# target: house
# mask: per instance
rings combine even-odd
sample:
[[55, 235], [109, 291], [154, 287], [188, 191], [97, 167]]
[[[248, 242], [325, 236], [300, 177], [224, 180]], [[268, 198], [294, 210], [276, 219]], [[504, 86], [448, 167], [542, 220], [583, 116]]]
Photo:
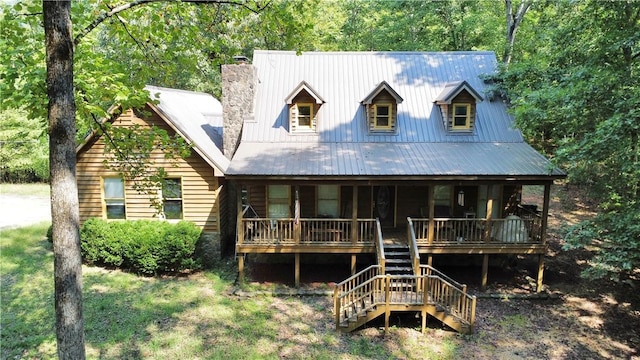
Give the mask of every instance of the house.
[[[152, 219], [163, 218], [168, 221], [187, 220], [195, 223], [206, 233], [219, 237], [224, 230], [226, 203], [221, 197], [224, 184], [224, 174], [230, 162], [222, 153], [222, 105], [209, 94], [151, 86], [147, 86], [150, 96], [158, 101], [149, 101], [143, 109], [118, 109], [120, 114], [109, 120], [113, 127], [127, 127], [138, 126], [142, 129], [156, 127], [166, 130], [169, 135], [179, 134], [191, 147], [191, 154], [187, 158], [177, 159], [174, 163], [164, 158], [162, 151], [158, 149], [151, 152], [156, 166], [165, 168], [166, 174], [162, 190], [155, 194], [141, 193], [135, 189], [132, 181], [126, 180], [103, 163], [110, 160], [105, 153], [105, 136], [97, 132], [91, 133], [77, 149], [77, 178], [81, 223], [91, 217], [107, 219]], [[152, 204], [155, 200], [161, 201], [161, 212]]]
[[[300, 254], [349, 254], [352, 273], [356, 270], [358, 255], [371, 254], [390, 271], [397, 259], [392, 259], [394, 247], [404, 248], [412, 257], [408, 260], [417, 274], [421, 265], [431, 265], [436, 255], [476, 254], [482, 259], [481, 283], [486, 287], [489, 257], [494, 254], [519, 254], [536, 256], [538, 261], [537, 286], [541, 289], [547, 244], [545, 237], [551, 184], [566, 175], [525, 142], [502, 100], [489, 97], [483, 76], [496, 72], [497, 62], [493, 52], [319, 52], [255, 51], [252, 62], [222, 66], [225, 152], [233, 155], [225, 177], [236, 187], [237, 238], [235, 246], [242, 277], [245, 254], [293, 254], [295, 283], [299, 282]], [[522, 187], [536, 184], [544, 188], [544, 202], [538, 207], [521, 204]]]

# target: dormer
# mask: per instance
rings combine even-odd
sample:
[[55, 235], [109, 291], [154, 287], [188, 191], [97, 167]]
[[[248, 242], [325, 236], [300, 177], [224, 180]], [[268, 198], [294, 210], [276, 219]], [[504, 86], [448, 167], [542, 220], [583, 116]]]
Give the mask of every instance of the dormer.
[[380, 133], [385, 134], [397, 132], [397, 105], [403, 102], [402, 97], [384, 80], [368, 95], [361, 102], [366, 108], [367, 126], [370, 133]]
[[444, 88], [435, 101], [440, 108], [445, 129], [450, 133], [462, 133], [466, 134], [474, 132], [476, 117], [476, 104], [484, 99], [465, 81], [459, 81], [446, 84]]
[[303, 81], [286, 97], [285, 101], [289, 108], [289, 128], [291, 133], [302, 133], [315, 132], [317, 128], [317, 114], [320, 107], [325, 102], [311, 86], [307, 82]]

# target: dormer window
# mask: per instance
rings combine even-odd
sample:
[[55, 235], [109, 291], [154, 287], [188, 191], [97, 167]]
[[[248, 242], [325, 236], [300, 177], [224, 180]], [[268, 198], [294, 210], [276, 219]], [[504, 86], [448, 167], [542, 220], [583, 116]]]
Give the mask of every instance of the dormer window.
[[297, 125], [299, 129], [306, 129], [311, 130], [312, 126], [312, 119], [314, 118], [313, 109], [313, 104], [309, 103], [298, 103], [295, 105], [297, 108]]
[[395, 133], [397, 130], [397, 107], [403, 100], [400, 96], [387, 82], [383, 81], [361, 102], [366, 106], [367, 122], [367, 126], [370, 133], [384, 133], [382, 134]]
[[452, 130], [469, 130], [471, 125], [471, 104], [467, 103], [453, 103], [453, 117]]
[[441, 111], [444, 127], [450, 133], [458, 133], [467, 134], [475, 132], [476, 120], [476, 103], [483, 101], [479, 94], [465, 81], [456, 82], [447, 84], [435, 101], [439, 106]]
[[307, 133], [316, 131], [318, 122], [318, 112], [321, 106], [325, 102], [309, 84], [303, 81], [286, 97], [285, 101], [289, 107], [289, 129], [291, 133]]
[[382, 103], [372, 105], [375, 107], [374, 130], [387, 130], [391, 129], [392, 123], [391, 119], [392, 109], [392, 104]]

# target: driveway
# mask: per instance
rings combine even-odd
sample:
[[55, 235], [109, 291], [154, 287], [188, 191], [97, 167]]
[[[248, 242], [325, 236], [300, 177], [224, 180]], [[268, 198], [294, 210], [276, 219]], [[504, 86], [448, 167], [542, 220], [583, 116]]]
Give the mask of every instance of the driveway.
[[51, 220], [50, 198], [41, 196], [26, 196], [7, 194], [0, 194], [0, 229], [6, 229], [19, 227]]

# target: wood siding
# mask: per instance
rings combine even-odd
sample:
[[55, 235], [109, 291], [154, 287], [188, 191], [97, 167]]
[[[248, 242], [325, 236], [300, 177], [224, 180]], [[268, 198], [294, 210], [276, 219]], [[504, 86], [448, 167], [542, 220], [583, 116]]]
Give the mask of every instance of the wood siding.
[[[450, 132], [473, 133], [475, 132], [476, 110], [476, 100], [467, 90], [462, 90], [452, 101], [452, 103], [447, 105], [442, 105], [440, 106], [444, 123], [446, 130]], [[460, 103], [470, 104], [470, 128], [462, 130], [460, 129], [453, 129], [453, 105], [456, 104], [462, 104]]]
[[[368, 127], [370, 133], [395, 133], [397, 130], [397, 104], [395, 98], [392, 96], [385, 90], [376, 96], [372, 102], [372, 104], [366, 106]], [[391, 104], [390, 123], [390, 129], [376, 129], [375, 124], [376, 111], [374, 105], [378, 103], [385, 104]]]
[[[182, 182], [183, 219], [194, 223], [202, 228], [206, 232], [216, 232], [220, 231], [219, 198], [221, 188], [219, 180], [214, 174], [214, 169], [200, 156], [193, 149], [188, 159], [179, 159], [176, 166], [172, 166], [164, 157], [160, 149], [152, 152], [152, 157], [158, 165], [164, 167], [168, 177], [180, 178]], [[107, 218], [103, 211], [103, 196], [101, 186], [101, 177], [108, 176], [118, 176], [118, 174], [106, 168], [103, 163], [105, 146], [103, 137], [96, 137], [86, 144], [77, 155], [77, 179], [79, 195], [80, 215], [81, 223], [91, 217]], [[131, 181], [125, 181], [126, 217], [129, 220], [157, 218], [156, 211], [151, 205], [149, 195], [141, 194], [134, 190]], [[176, 133], [150, 108], [145, 109], [150, 114], [147, 119], [143, 119], [131, 110], [126, 111], [114, 121], [113, 126], [129, 127], [135, 124], [148, 127], [155, 126], [166, 130], [171, 135]]]
[[[302, 132], [315, 132], [317, 128], [318, 117], [317, 113], [320, 107], [316, 102], [315, 98], [310, 95], [305, 91], [301, 91], [293, 100], [293, 104], [289, 106], [289, 111], [290, 129], [291, 133]], [[312, 109], [311, 128], [298, 128], [298, 112], [297, 103], [304, 104], [312, 104]]]

